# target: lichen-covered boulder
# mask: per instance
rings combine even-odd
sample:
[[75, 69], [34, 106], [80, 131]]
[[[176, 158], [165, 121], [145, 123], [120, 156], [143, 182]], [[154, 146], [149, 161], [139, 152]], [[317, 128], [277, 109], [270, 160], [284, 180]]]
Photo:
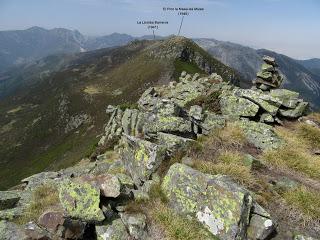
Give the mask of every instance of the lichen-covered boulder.
[[237, 89], [239, 90], [235, 90], [234, 94], [240, 97], [245, 98], [249, 100], [258, 105], [267, 112], [274, 116], [276, 115], [282, 103], [278, 98], [275, 98], [268, 94], [264, 93], [260, 90], [260, 91], [249, 89]]
[[99, 222], [104, 220], [104, 216], [102, 211], [99, 207], [100, 199], [100, 192], [99, 188], [88, 183], [71, 181], [72, 180], [66, 180], [60, 184], [59, 189], [59, 198], [62, 205], [65, 211], [67, 216], [89, 222]]
[[235, 96], [236, 95], [225, 95], [221, 97], [220, 101], [221, 111], [223, 115], [233, 117], [253, 117], [258, 113], [259, 107], [259, 106], [254, 103], [250, 100]]
[[226, 240], [241, 239], [245, 239], [247, 227], [249, 223], [249, 216], [252, 205], [252, 199], [250, 195], [226, 177], [219, 175], [214, 176], [202, 173], [185, 165], [177, 163], [171, 166], [162, 183], [162, 189], [169, 200], [170, 206], [176, 211], [181, 214], [189, 215], [195, 218], [207, 228], [213, 235]]
[[167, 150], [168, 155], [170, 155], [173, 153], [174, 153], [179, 150], [183, 150], [183, 149], [187, 148], [188, 144], [193, 142], [194, 140], [188, 138], [184, 138], [176, 135], [165, 133], [159, 132], [157, 135], [157, 139], [159, 144], [165, 146]]
[[95, 226], [97, 238], [97, 240], [128, 240], [130, 236], [129, 235], [125, 226], [121, 219], [116, 219], [111, 222], [104, 225], [97, 225]]
[[204, 119], [199, 125], [199, 126], [201, 129], [201, 134], [208, 135], [212, 130], [222, 128], [225, 126], [226, 122], [226, 120], [224, 116], [213, 113], [206, 111], [204, 115]]
[[134, 137], [125, 135], [121, 140], [122, 146], [120, 150], [123, 162], [127, 171], [131, 176], [136, 185], [140, 186], [142, 182], [144, 182], [150, 178], [151, 174], [155, 172], [162, 162], [166, 155], [166, 149], [164, 146], [152, 143], [151, 142]]
[[280, 100], [282, 105], [288, 108], [294, 108], [296, 107], [298, 103], [299, 93], [285, 89], [274, 89], [270, 91], [270, 96], [271, 96]]
[[180, 106], [183, 107], [189, 102], [199, 97], [200, 96], [205, 94], [208, 89], [208, 87], [204, 84], [203, 84], [198, 81], [184, 81], [178, 83], [175, 88], [170, 89], [170, 91], [166, 94], [166, 98], [170, 99]]
[[146, 121], [146, 122], [144, 126], [144, 133], [148, 135], [156, 134], [158, 132], [174, 133], [179, 132], [179, 133], [187, 135], [192, 133], [192, 122], [187, 119], [181, 118], [183, 117], [172, 116], [154, 115], [150, 115]]
[[282, 143], [282, 141], [276, 133], [274, 132], [273, 127], [263, 123], [251, 121], [243, 119], [244, 120], [237, 121], [237, 123], [242, 130], [243, 128], [243, 131], [248, 141], [257, 147], [263, 150], [272, 149], [278, 148]]
[[102, 196], [115, 198], [119, 196], [120, 195], [121, 185], [119, 180], [117, 176], [109, 174], [104, 174], [96, 176], [87, 174], [89, 175], [84, 175], [80, 177], [80, 181], [86, 182], [99, 188], [100, 189], [100, 193]]
[[[17, 190], [9, 191], [5, 191], [6, 193], [8, 192], [12, 193], [10, 201], [6, 200], [6, 195], [5, 193], [2, 199], [4, 201], [2, 202], [3, 206], [3, 210], [0, 210], [0, 219], [7, 220], [12, 220], [18, 217], [23, 215], [31, 200], [32, 196], [32, 190], [28, 189], [24, 191]], [[19, 199], [16, 198], [18, 195]]]
[[291, 118], [297, 118], [302, 116], [306, 110], [308, 106], [308, 103], [306, 102], [299, 102], [295, 109], [290, 109], [284, 110], [286, 109], [280, 109], [280, 111], [279, 111], [281, 116]]
[[59, 173], [57, 172], [40, 172], [22, 180], [20, 181], [22, 182], [26, 184], [27, 184], [26, 189], [34, 189], [39, 186], [45, 182], [52, 180], [53, 180], [59, 177]]
[[164, 116], [179, 116], [181, 109], [177, 104], [172, 101], [168, 99], [159, 99], [159, 100], [154, 107], [153, 112], [153, 113], [158, 114]]
[[153, 107], [158, 103], [159, 99], [158, 98], [158, 94], [155, 88], [154, 87], [150, 87], [143, 93], [138, 101], [138, 106], [139, 110], [144, 111], [151, 111], [155, 108]]
[[18, 192], [16, 191], [0, 191], [0, 210], [9, 209], [15, 207], [15, 206], [18, 202], [20, 200], [20, 196]]
[[0, 221], [0, 239], [7, 240], [28, 240], [30, 239], [22, 227], [14, 223], [6, 221]]
[[272, 73], [265, 70], [264, 71], [260, 71], [257, 73], [257, 77], [258, 77], [264, 80], [271, 80], [272, 78]]

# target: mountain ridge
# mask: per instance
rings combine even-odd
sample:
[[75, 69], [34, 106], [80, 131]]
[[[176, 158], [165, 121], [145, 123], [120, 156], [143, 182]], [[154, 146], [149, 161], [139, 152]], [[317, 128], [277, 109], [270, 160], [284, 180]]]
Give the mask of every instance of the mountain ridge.
[[[219, 72], [227, 81], [234, 82], [240, 81], [238, 74], [232, 69], [207, 54], [190, 40], [183, 38], [170, 38], [172, 39], [150, 41], [146, 40], [134, 41], [127, 45], [119, 47], [108, 48], [70, 55], [68, 60], [64, 57], [50, 57], [26, 68], [17, 73], [15, 69], [13, 74], [12, 82], [21, 81], [25, 83], [12, 94], [0, 101], [0, 140], [0, 155], [3, 156], [1, 179], [2, 188], [33, 171], [41, 171], [53, 166], [57, 167], [77, 161], [80, 154], [90, 154], [90, 150], [97, 141], [96, 136], [106, 120], [106, 115], [100, 111], [109, 104], [120, 104], [129, 105], [136, 101], [140, 93], [151, 85], [164, 84], [179, 78], [177, 73], [186, 70], [192, 73], [197, 72], [203, 73]], [[10, 174], [16, 166], [12, 162], [22, 165], [20, 173]], [[47, 72], [47, 66], [58, 67], [55, 71]], [[39, 161], [43, 164], [35, 164]]]

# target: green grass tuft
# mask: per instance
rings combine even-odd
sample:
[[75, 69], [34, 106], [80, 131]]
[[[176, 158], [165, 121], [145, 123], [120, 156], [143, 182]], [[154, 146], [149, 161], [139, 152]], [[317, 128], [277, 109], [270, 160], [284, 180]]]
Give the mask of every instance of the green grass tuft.
[[174, 62], [174, 78], [178, 81], [181, 74], [181, 72], [185, 71], [190, 74], [201, 73], [206, 73], [202, 70], [194, 63], [187, 62], [180, 59], [176, 59]]

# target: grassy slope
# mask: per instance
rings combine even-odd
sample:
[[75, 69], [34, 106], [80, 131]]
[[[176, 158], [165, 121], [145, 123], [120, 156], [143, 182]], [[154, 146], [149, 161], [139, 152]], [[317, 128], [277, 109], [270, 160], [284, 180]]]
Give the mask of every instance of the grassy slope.
[[[36, 172], [70, 166], [91, 152], [92, 147], [98, 140], [96, 136], [101, 133], [103, 124], [108, 120], [104, 110], [108, 104], [120, 104], [126, 102], [135, 102], [144, 89], [153, 84], [161, 77], [162, 72], [167, 68], [166, 64], [158, 60], [148, 59], [141, 51], [144, 47], [144, 42], [140, 45], [105, 52], [102, 56], [92, 56], [93, 53], [82, 56], [72, 67], [57, 73], [52, 77], [34, 86], [27, 92], [21, 92], [13, 97], [0, 103], [1, 115], [0, 122], [2, 126], [8, 124], [12, 119], [16, 121], [10, 131], [1, 133], [0, 152], [0, 188], [3, 189], [18, 183], [20, 179]], [[65, 134], [64, 129], [66, 122], [59, 120], [59, 104], [61, 94], [67, 96], [69, 101], [67, 113], [70, 117], [80, 113], [88, 113], [94, 120], [89, 124], [85, 124], [76, 131]], [[98, 94], [90, 95], [83, 92], [87, 85], [94, 86], [100, 90]], [[26, 106], [21, 110], [12, 114], [6, 113], [19, 106]], [[40, 116], [43, 118], [35, 124], [31, 123]], [[39, 106], [32, 109], [30, 104]], [[18, 142], [21, 146], [15, 146]], [[91, 124], [95, 126], [90, 129]]]

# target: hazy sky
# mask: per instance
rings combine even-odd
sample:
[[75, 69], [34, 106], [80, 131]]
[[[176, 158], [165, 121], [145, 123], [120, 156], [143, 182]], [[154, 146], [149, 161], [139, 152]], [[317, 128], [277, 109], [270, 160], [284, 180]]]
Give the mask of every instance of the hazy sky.
[[98, 35], [109, 34], [114, 32], [125, 33], [138, 36], [152, 33], [146, 26], [136, 24], [140, 20], [150, 20], [169, 21], [169, 25], [162, 25], [155, 33], [159, 35], [177, 34], [181, 18], [176, 12], [163, 12], [163, 7], [195, 7], [206, 9], [200, 12], [191, 12], [189, 16], [185, 17], [181, 33], [188, 37], [206, 37], [235, 42], [257, 48], [266, 48], [293, 57], [302, 59], [316, 57], [320, 58], [320, 0], [0, 0], [0, 30], [23, 29], [36, 25], [46, 28], [62, 27], [72, 29], [78, 29], [81, 33], [89, 35]]

